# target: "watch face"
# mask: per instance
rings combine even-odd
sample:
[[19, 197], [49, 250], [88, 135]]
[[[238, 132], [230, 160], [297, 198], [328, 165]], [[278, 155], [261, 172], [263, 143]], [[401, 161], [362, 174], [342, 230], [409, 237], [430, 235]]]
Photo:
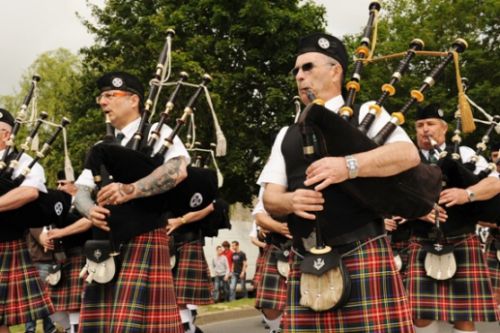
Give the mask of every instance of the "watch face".
[[475, 197], [475, 193], [469, 190], [466, 190], [468, 196], [468, 200], [471, 202], [474, 201]]
[[350, 180], [351, 179], [357, 177], [358, 169], [357, 161], [354, 158], [350, 157], [346, 157], [346, 162], [349, 175]]

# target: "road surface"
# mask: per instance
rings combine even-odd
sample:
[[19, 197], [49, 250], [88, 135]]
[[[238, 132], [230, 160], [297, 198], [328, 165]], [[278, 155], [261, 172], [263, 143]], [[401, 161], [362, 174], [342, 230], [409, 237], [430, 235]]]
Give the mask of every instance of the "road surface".
[[[248, 333], [267, 333], [268, 331], [261, 322], [261, 317], [257, 316], [243, 318], [223, 321], [202, 325], [200, 327], [204, 333], [223, 333], [227, 332]], [[477, 323], [476, 328], [479, 333], [499, 333], [500, 329], [499, 322], [493, 323]], [[439, 333], [452, 333], [452, 327], [450, 324], [441, 322]]]

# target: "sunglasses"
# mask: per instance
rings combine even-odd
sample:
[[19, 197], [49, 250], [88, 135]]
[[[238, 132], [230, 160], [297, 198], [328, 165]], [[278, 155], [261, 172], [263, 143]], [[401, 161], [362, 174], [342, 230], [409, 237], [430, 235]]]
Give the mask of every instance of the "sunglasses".
[[290, 71], [291, 75], [293, 75], [295, 78], [301, 69], [304, 73], [305, 72], [311, 71], [314, 67], [324, 66], [326, 65], [333, 66], [337, 65], [337, 63], [333, 63], [315, 64], [312, 62], [308, 62], [304, 64], [303, 64], [300, 66], [294, 68]]
[[99, 104], [102, 99], [105, 99], [110, 100], [116, 97], [118, 97], [129, 96], [133, 94], [127, 92], [121, 91], [116, 91], [112, 92], [104, 92], [97, 96], [96, 99], [96, 103]]

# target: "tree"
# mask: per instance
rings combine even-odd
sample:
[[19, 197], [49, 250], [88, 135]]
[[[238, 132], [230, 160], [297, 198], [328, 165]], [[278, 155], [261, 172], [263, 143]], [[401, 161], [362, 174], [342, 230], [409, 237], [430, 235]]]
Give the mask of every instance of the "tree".
[[[231, 202], [250, 203], [252, 196], [257, 192], [255, 180], [269, 153], [273, 138], [280, 127], [291, 122], [293, 111], [292, 97], [296, 90], [292, 78], [287, 74], [293, 65], [296, 45], [298, 37], [310, 32], [324, 30], [324, 8], [315, 5], [310, 1], [273, 1], [253, 0], [245, 1], [201, 0], [191, 1], [159, 0], [127, 1], [108, 1], [104, 8], [91, 7], [96, 24], [86, 21], [85, 25], [96, 36], [97, 44], [82, 51], [84, 57], [84, 86], [94, 87], [95, 79], [107, 70], [124, 69], [136, 75], [148, 83], [168, 28], [175, 28], [176, 34], [173, 43], [173, 80], [183, 70], [190, 73], [190, 82], [196, 83], [204, 72], [208, 73], [215, 79], [209, 86], [216, 110], [228, 141], [228, 155], [219, 161], [225, 177], [224, 196]], [[196, 106], [196, 118], [206, 147], [213, 138], [212, 128], [204, 128], [203, 124], [210, 123], [206, 103], [200, 98]], [[97, 92], [91, 88], [85, 87], [81, 92], [78, 108], [80, 114], [95, 109], [91, 99]], [[177, 116], [186, 98], [193, 92], [184, 90], [176, 108]], [[79, 122], [90, 122], [102, 123], [102, 116], [92, 112], [97, 118], [80, 118]], [[84, 125], [77, 124], [77, 129], [88, 132]], [[162, 96], [162, 105], [167, 96]]]

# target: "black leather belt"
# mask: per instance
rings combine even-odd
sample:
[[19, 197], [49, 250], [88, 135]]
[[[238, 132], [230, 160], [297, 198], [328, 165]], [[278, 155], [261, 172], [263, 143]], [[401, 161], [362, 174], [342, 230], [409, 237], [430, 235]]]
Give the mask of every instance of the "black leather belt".
[[[468, 234], [473, 233], [475, 233], [475, 226], [473, 225], [464, 225], [456, 228], [451, 231], [445, 233], [443, 237], [454, 237]], [[422, 238], [435, 239], [436, 237], [436, 232], [433, 227], [430, 231], [426, 231], [424, 232], [420, 230], [414, 230], [412, 233], [413, 236], [416, 236]], [[421, 222], [424, 223], [426, 222]]]
[[349, 244], [354, 242], [361, 241], [381, 235], [385, 233], [384, 225], [381, 220], [376, 220], [362, 226], [354, 230], [335, 237], [330, 238], [325, 240], [326, 244], [333, 247], [338, 246]]
[[266, 238], [266, 243], [274, 245], [278, 247], [283, 244], [290, 240], [286, 237], [278, 233], [272, 232], [268, 234], [268, 235]]
[[[325, 240], [326, 245], [328, 245], [337, 250], [340, 255], [348, 252], [352, 250], [369, 239], [382, 235], [385, 233], [384, 225], [378, 220], [369, 223], [360, 228], [353, 231], [336, 237], [332, 239]], [[295, 243], [293, 246], [295, 251], [296, 251], [303, 256], [306, 252], [301, 243], [298, 247]]]
[[178, 247], [179, 245], [191, 242], [198, 240], [201, 240], [201, 231], [199, 230], [197, 231], [191, 231], [179, 233], [175, 233], [173, 237], [175, 246]]
[[68, 257], [69, 256], [83, 256], [83, 247], [79, 246], [77, 247], [73, 247], [69, 249], [66, 249], [65, 251]]

